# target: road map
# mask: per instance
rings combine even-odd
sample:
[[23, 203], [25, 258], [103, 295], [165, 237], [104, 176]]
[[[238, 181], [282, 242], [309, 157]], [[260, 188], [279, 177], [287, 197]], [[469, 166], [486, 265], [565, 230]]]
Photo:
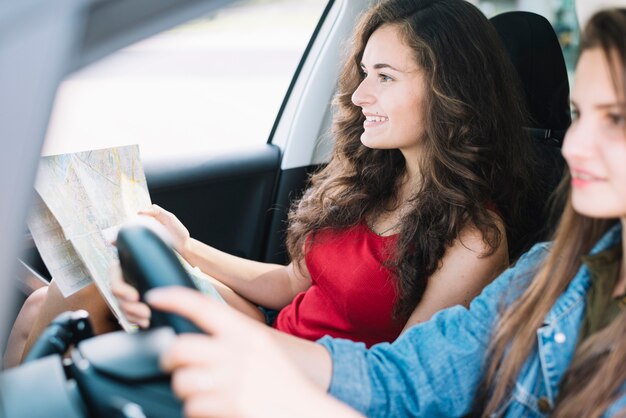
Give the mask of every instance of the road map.
[[39, 166], [35, 188], [40, 197], [28, 222], [31, 233], [44, 262], [63, 294], [67, 296], [94, 282], [126, 331], [134, 327], [123, 316], [110, 290], [110, 267], [118, 260], [116, 250], [112, 244], [110, 231], [118, 228], [125, 222], [137, 216], [139, 210], [148, 208], [151, 203], [138, 146], [129, 146], [42, 157]]
[[[123, 224], [137, 217], [137, 211], [150, 207], [151, 203], [138, 145], [129, 146], [42, 157], [35, 185], [37, 193], [28, 222], [29, 229], [42, 259], [62, 293], [66, 298], [94, 281], [124, 330], [131, 331], [137, 329], [124, 316], [111, 292], [110, 269], [118, 260], [117, 251], [112, 243]], [[201, 292], [223, 302], [222, 298], [211, 283], [211, 278], [179, 257], [181, 262]]]

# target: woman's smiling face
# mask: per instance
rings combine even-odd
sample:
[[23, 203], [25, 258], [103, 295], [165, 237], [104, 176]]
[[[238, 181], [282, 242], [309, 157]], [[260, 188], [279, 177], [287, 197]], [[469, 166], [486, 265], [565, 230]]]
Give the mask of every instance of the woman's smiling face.
[[426, 91], [426, 84], [423, 71], [417, 65], [413, 50], [404, 43], [396, 26], [384, 25], [379, 28], [370, 36], [363, 54], [361, 65], [363, 80], [352, 95], [352, 102], [361, 108], [366, 118], [361, 141], [367, 147], [377, 149], [400, 149], [407, 152], [418, 149], [424, 132], [424, 99]]
[[[596, 48], [584, 51], [579, 60], [572, 94], [573, 122], [567, 133], [562, 150], [572, 177], [572, 203], [575, 210], [583, 215], [599, 218], [626, 218], [626, 105], [623, 94], [618, 94], [611, 76], [611, 67], [602, 49]], [[624, 80], [618, 80], [618, 88], [620, 92], [624, 90], [623, 84]]]

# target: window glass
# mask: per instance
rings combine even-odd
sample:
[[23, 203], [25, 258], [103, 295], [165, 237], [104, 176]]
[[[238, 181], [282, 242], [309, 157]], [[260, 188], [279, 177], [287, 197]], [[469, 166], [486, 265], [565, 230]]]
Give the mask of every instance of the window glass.
[[57, 96], [43, 153], [53, 154], [139, 143], [143, 160], [169, 158], [176, 156], [206, 154], [230, 148], [265, 143], [294, 72], [328, 0], [250, 0], [237, 2], [235, 6], [168, 31], [126, 48], [74, 74], [62, 83]]
[[576, 63], [579, 40], [579, 29], [575, 9], [575, 0], [472, 0], [471, 2], [478, 6], [486, 16], [490, 18], [498, 14], [509, 11], [520, 10], [533, 12], [541, 15], [547, 18], [551, 23], [559, 39], [563, 52], [569, 75], [570, 85], [573, 80], [574, 67]]

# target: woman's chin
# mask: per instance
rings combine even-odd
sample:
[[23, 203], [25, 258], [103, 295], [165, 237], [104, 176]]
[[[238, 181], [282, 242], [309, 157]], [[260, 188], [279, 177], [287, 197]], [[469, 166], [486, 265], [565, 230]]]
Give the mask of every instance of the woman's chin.
[[621, 207], [613, 207], [609, 205], [598, 204], [594, 202], [582, 201], [577, 202], [575, 199], [572, 199], [572, 205], [575, 212], [581, 215], [592, 218], [601, 219], [626, 218], [625, 208]]
[[372, 149], [392, 149], [389, 146], [379, 139], [373, 138], [365, 133], [360, 138], [362, 144], [366, 147]]

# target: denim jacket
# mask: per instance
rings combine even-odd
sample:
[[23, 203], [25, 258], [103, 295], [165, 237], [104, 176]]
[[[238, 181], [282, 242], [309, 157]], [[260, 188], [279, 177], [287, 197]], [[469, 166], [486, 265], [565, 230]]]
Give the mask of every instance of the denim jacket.
[[[333, 372], [329, 393], [370, 417], [459, 417], [470, 412], [475, 392], [482, 379], [482, 371], [493, 326], [497, 323], [504, 304], [519, 296], [532, 280], [537, 268], [549, 250], [549, 244], [543, 243], [535, 246], [512, 267], [503, 273], [472, 302], [469, 308], [456, 306], [437, 313], [428, 322], [412, 327], [393, 343], [378, 344], [367, 350], [363, 344], [325, 337], [319, 341], [332, 354]], [[586, 303], [585, 295], [591, 284], [588, 270], [583, 264], [564, 293], [559, 298], [546, 316], [543, 324], [537, 331], [537, 345], [521, 370], [511, 397], [496, 415], [508, 417], [548, 417], [558, 395], [559, 383], [572, 359]], [[599, 253], [621, 241], [621, 225], [617, 224], [592, 249], [591, 254]], [[626, 397], [622, 397], [605, 414], [610, 416], [626, 405]]]

